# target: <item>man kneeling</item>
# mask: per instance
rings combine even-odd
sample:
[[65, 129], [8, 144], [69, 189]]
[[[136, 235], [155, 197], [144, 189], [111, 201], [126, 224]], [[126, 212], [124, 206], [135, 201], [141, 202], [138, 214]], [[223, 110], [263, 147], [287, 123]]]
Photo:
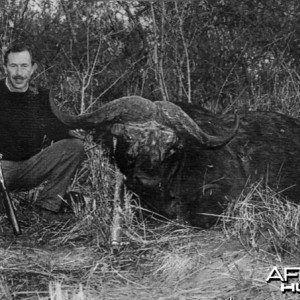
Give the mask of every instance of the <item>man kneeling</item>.
[[[4, 56], [4, 67], [6, 74], [6, 78], [0, 81], [0, 153], [4, 156], [1, 164], [8, 191], [31, 189], [45, 181], [45, 186], [35, 203], [42, 215], [60, 212], [62, 199], [65, 194], [72, 177], [83, 159], [84, 155], [83, 143], [72, 135], [70, 131], [55, 117], [51, 110], [49, 101], [50, 91], [45, 89], [33, 87], [29, 84], [37, 64], [33, 61], [31, 48], [20, 43], [8, 49]], [[51, 145], [43, 149], [45, 137], [52, 141]]]

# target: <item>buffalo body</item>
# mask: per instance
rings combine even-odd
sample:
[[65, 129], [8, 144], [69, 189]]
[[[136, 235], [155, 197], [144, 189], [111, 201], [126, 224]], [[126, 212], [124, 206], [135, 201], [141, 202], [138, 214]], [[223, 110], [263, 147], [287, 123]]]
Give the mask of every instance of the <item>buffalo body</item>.
[[127, 186], [139, 195], [143, 201], [151, 208], [170, 217], [182, 217], [193, 225], [206, 227], [216, 221], [215, 215], [221, 214], [228, 202], [239, 197], [246, 186], [255, 181], [262, 180], [267, 184], [285, 195], [294, 202], [300, 202], [300, 123], [295, 119], [273, 112], [249, 112], [237, 118], [233, 115], [215, 115], [197, 106], [179, 103], [153, 102], [140, 97], [129, 97], [116, 100], [103, 109], [90, 114], [75, 117], [65, 116], [52, 105], [54, 111], [63, 122], [73, 128], [95, 129], [94, 139], [102, 142], [111, 149], [117, 164], [126, 177]]
[[[216, 221], [216, 217], [210, 216], [221, 214], [229, 201], [233, 200], [240, 196], [244, 189], [252, 183], [261, 180], [266, 184], [285, 195], [294, 202], [300, 202], [300, 123], [294, 119], [274, 112], [250, 112], [240, 116], [239, 128], [235, 136], [227, 144], [216, 147], [211, 147], [197, 144], [192, 140], [179, 138], [175, 131], [154, 122], [129, 122], [113, 125], [104, 139], [107, 143], [113, 136], [116, 140], [114, 153], [116, 161], [122, 172], [126, 175], [128, 187], [137, 193], [150, 208], [171, 217], [181, 217], [196, 226], [208, 227]], [[178, 104], [206, 133], [222, 136], [230, 131], [234, 122], [234, 116], [217, 116], [195, 106]]]

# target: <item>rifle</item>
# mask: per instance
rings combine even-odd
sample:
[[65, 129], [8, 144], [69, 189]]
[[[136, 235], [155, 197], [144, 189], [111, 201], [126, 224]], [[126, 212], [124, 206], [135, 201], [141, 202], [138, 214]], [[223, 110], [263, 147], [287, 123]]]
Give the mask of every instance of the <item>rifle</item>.
[[19, 235], [22, 233], [19, 224], [16, 214], [16, 211], [6, 187], [2, 170], [1, 162], [2, 156], [2, 154], [0, 154], [0, 191], [4, 204], [7, 216], [13, 228], [13, 231], [15, 235]]

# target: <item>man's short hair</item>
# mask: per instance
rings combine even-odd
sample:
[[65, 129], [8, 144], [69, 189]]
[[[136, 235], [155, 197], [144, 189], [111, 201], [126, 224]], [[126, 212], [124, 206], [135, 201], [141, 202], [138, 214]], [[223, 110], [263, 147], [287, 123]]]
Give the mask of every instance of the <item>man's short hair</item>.
[[31, 47], [23, 43], [17, 43], [8, 48], [4, 55], [4, 65], [7, 65], [8, 61], [8, 55], [11, 53], [15, 53], [19, 52], [28, 51], [31, 57], [31, 61], [33, 65], [34, 64], [33, 57], [33, 53]]

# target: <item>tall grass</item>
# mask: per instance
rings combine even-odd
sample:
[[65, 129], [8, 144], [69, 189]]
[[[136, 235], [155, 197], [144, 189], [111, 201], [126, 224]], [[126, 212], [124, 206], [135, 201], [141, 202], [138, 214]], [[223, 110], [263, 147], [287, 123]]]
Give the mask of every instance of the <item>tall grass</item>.
[[[113, 241], [112, 233], [117, 225], [119, 231], [118, 236], [122, 234], [120, 231], [131, 229], [136, 219], [135, 209], [139, 210], [138, 197], [131, 192], [127, 190], [124, 184], [124, 177], [119, 170], [116, 165], [112, 163], [107, 152], [102, 147], [91, 142], [88, 135], [85, 145], [86, 153], [86, 158], [81, 167], [76, 174], [69, 190], [78, 191], [84, 195], [85, 203], [85, 208], [79, 211], [75, 205], [73, 210], [77, 219], [71, 228], [68, 228], [69, 233], [65, 235], [60, 235], [55, 242], [61, 244], [65, 244], [72, 240], [81, 239], [89, 239], [91, 243], [96, 243], [99, 247], [103, 246], [110, 247]], [[117, 223], [114, 221], [117, 213], [118, 218]]]
[[249, 85], [243, 88], [239, 96], [232, 100], [230, 104], [223, 112], [229, 111], [233, 108], [243, 111], [253, 110], [276, 111], [296, 118], [300, 117], [300, 76], [297, 70], [292, 66], [283, 62], [278, 62], [277, 66], [272, 67], [256, 78], [254, 75], [249, 81]]
[[224, 232], [227, 237], [235, 237], [239, 240], [243, 247], [249, 251], [255, 250], [256, 252], [263, 250], [276, 256], [279, 261], [287, 254], [299, 257], [300, 251], [299, 245], [300, 243], [300, 206], [290, 202], [281, 195], [269, 187], [264, 187], [261, 181], [251, 185], [249, 189], [241, 194], [239, 198], [229, 204], [223, 215], [223, 226]]

